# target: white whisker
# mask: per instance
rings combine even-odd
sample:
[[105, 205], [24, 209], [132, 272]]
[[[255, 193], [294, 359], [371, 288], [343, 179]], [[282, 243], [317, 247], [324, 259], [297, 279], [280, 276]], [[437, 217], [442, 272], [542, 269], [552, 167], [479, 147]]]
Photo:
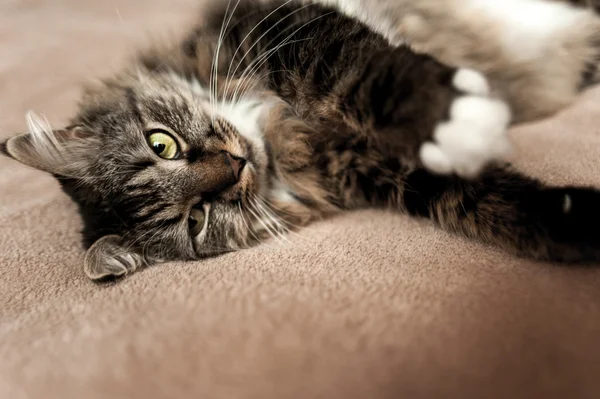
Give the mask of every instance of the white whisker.
[[[257, 46], [260, 42], [269, 32], [277, 27], [281, 23], [291, 16], [300, 11], [314, 4], [308, 4], [304, 6], [289, 13], [268, 29], [259, 37], [257, 39], [241, 58], [233, 72], [230, 76], [235, 76], [235, 74], [241, 65], [243, 61], [253, 48]], [[265, 47], [269, 47], [271, 43], [288, 30], [295, 26], [292, 24], [277, 35], [267, 43]], [[249, 67], [253, 64], [251, 63], [248, 67]]]
[[[314, 4], [308, 4], [289, 13], [283, 17], [276, 23], [261, 35], [251, 46], [242, 57], [236, 66], [235, 70], [231, 74], [229, 70], [227, 78], [230, 83], [232, 79], [244, 60], [252, 50], [262, 39], [265, 36], [273, 29], [277, 27], [278, 25], [289, 17], [298, 12]], [[292, 24], [284, 29], [280, 32], [272, 39], [263, 46], [267, 48], [282, 35], [284, 34], [296, 25]], [[264, 53], [270, 53], [271, 49], [261, 54], [260, 54], [245, 68], [244, 72], [253, 67], [256, 63], [261, 61], [266, 54]], [[240, 82], [238, 82], [236, 87], [240, 87], [238, 86], [245, 81], [243, 72], [240, 78]], [[224, 95], [222, 105], [226, 100]], [[228, 84], [226, 94], [229, 89], [229, 85]], [[232, 63], [234, 60], [232, 58]]]
[[[244, 71], [241, 76], [239, 81], [236, 85], [235, 89], [230, 102], [230, 107], [234, 105], [239, 102], [238, 97], [239, 92], [240, 88], [243, 88], [245, 82], [252, 79], [252, 75], [256, 72], [274, 55], [282, 48], [287, 45], [294, 44], [303, 41], [310, 40], [310, 38], [306, 38], [304, 39], [300, 39], [288, 42], [282, 42], [276, 47], [264, 53], [255, 59]], [[248, 90], [245, 90], [244, 94], [248, 94]], [[257, 82], [253, 86], [259, 83]]]
[[[225, 84], [225, 93], [229, 88], [230, 81], [229, 80], [230, 76], [231, 68], [235, 59], [235, 57], [241, 48], [243, 44], [258, 27], [272, 15], [280, 9], [288, 4], [294, 0], [288, 0], [288, 1], [279, 6], [266, 16], [251, 29], [241, 41], [231, 58], [226, 77]], [[242, 58], [240, 62], [243, 60], [248, 53], [246, 53]], [[251, 49], [255, 46], [257, 42], [255, 42]]]
[[211, 111], [211, 121], [214, 125], [214, 116], [215, 102], [217, 98], [218, 92], [217, 83], [218, 85], [218, 60], [226, 29], [229, 25], [238, 6], [241, 0], [237, 0], [236, 4], [233, 9], [228, 19], [227, 15], [230, 6], [231, 0], [229, 0], [222, 24], [216, 49], [213, 58], [210, 81], [209, 82], [210, 91]]
[[286, 228], [278, 222], [275, 216], [270, 213], [267, 209], [265, 209], [263, 205], [258, 202], [255, 203], [255, 208], [258, 212], [262, 214], [272, 228], [280, 239], [289, 243], [289, 239], [284, 235], [284, 232], [287, 232]]
[[253, 230], [248, 223], [245, 218], [245, 214], [244, 210], [241, 206], [241, 203], [239, 203], [238, 206], [240, 210], [240, 213], [242, 217], [242, 220], [248, 231], [254, 238], [257, 242], [261, 244], [261, 245], [270, 246], [269, 244], [264, 242], [255, 234]]
[[288, 242], [290, 242], [288, 236], [290, 235], [302, 238], [304, 238], [288, 227], [286, 225], [293, 227], [298, 227], [291, 224], [291, 223], [282, 218], [277, 215], [277, 212], [272, 209], [269, 205], [266, 200], [259, 195], [258, 194], [256, 199], [260, 201], [260, 205], [264, 212], [277, 227], [282, 237]]
[[[259, 68], [274, 54], [285, 45], [295, 43], [295, 42], [307, 40], [306, 38], [294, 41], [287, 43], [291, 38], [302, 29], [312, 23], [333, 13], [333, 12], [326, 13], [312, 19], [301, 26], [289, 35], [279, 44], [273, 48], [264, 53], [252, 62], [246, 69], [242, 74], [240, 78], [241, 82], [245, 81], [244, 80], [244, 76]], [[231, 100], [231, 104], [236, 104], [236, 94], [240, 86], [238, 85]], [[234, 75], [241, 62], [237, 66], [233, 73]], [[250, 68], [253, 63], [257, 64]]]
[[[287, 220], [283, 216], [278, 218], [279, 223], [284, 224], [282, 227], [288, 234], [295, 237], [312, 242], [311, 239], [300, 234], [295, 231], [296, 230], [304, 229], [304, 226], [300, 225], [296, 225]], [[258, 194], [257, 193], [257, 198], [261, 200], [264, 206], [271, 210], [272, 214], [283, 213], [287, 214], [291, 216], [297, 216], [294, 214], [280, 209], [275, 211], [272, 206], [267, 199]]]
[[268, 234], [272, 237], [279, 241], [279, 238], [277, 233], [271, 230], [272, 228], [273, 227], [266, 223], [264, 219], [258, 215], [258, 211], [253, 203], [250, 203], [251, 206], [248, 207], [248, 211], [253, 214], [253, 215], [256, 219], [265, 229]]

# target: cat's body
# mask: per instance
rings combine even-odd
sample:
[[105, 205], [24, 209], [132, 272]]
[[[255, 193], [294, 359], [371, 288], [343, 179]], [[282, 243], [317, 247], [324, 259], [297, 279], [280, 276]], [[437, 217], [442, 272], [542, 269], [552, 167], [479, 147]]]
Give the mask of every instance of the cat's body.
[[14, 137], [5, 144], [7, 152], [18, 160], [56, 175], [80, 207], [85, 223], [84, 238], [89, 249], [85, 261], [85, 271], [92, 279], [127, 273], [141, 266], [171, 259], [194, 259], [242, 248], [283, 231], [341, 211], [366, 207], [385, 207], [429, 218], [444, 228], [531, 257], [568, 261], [600, 259], [599, 192], [593, 189], [551, 188], [494, 163], [502, 159], [509, 147], [505, 132], [511, 117], [508, 105], [492, 97], [487, 79], [471, 69], [449, 67], [404, 45], [398, 46], [360, 22], [323, 5], [291, 3], [243, 4], [234, 1], [216, 8], [203, 24], [175, 45], [146, 52], [131, 67], [88, 92], [70, 128], [52, 132], [32, 121], [31, 134]]

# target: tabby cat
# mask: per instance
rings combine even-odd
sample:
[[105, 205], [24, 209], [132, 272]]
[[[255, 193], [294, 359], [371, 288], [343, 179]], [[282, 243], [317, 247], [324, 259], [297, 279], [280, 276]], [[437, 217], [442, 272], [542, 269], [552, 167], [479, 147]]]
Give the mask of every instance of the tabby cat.
[[[202, 23], [178, 43], [143, 52], [129, 68], [87, 91], [70, 126], [54, 131], [36, 117], [29, 117], [30, 133], [8, 139], [3, 151], [22, 163], [53, 174], [78, 205], [84, 222], [85, 272], [92, 280], [123, 275], [145, 266], [170, 260], [192, 260], [245, 248], [289, 229], [342, 211], [368, 207], [387, 208], [430, 219], [443, 228], [524, 256], [557, 261], [600, 261], [600, 191], [591, 188], [549, 187], [501, 163], [510, 146], [505, 132], [511, 121], [512, 92], [499, 93], [483, 74], [469, 68], [441, 62], [384, 33], [384, 24], [329, 5], [296, 1], [259, 3], [234, 1], [213, 5]], [[568, 5], [538, 0], [502, 0], [507, 3], [533, 4], [549, 19], [533, 26], [528, 50], [551, 49], [556, 35], [597, 21], [590, 12]], [[586, 56], [571, 64], [569, 90], [596, 77], [593, 40], [575, 35], [574, 44], [586, 48]], [[522, 79], [516, 62], [514, 71], [494, 71], [474, 50], [473, 59], [457, 60], [480, 68], [496, 79]], [[364, 0], [373, 13], [388, 0]], [[537, 113], [530, 96], [523, 107], [532, 106], [523, 118]], [[534, 85], [558, 84], [540, 79]], [[509, 22], [516, 14], [505, 10]], [[553, 6], [565, 12], [559, 18]]]

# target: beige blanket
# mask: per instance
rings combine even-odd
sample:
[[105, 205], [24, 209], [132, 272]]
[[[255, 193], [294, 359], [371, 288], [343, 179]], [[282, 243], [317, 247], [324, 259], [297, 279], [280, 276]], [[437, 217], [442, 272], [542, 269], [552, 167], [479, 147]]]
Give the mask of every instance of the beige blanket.
[[[49, 176], [0, 157], [0, 399], [137, 398], [555, 398], [600, 398], [600, 269], [578, 267], [570, 268], [518, 259], [496, 250], [443, 233], [426, 221], [374, 211], [351, 214], [317, 224], [284, 241], [201, 262], [168, 264], [142, 271], [115, 284], [96, 285], [87, 281], [81, 270], [82, 256], [78, 231], [81, 226], [74, 206]], [[44, 113], [55, 127], [65, 123], [75, 107], [81, 80], [107, 75], [148, 35], [161, 37], [175, 32], [196, 14], [197, 0], [4, 0], [0, 5], [0, 140], [25, 128], [23, 114], [30, 109]], [[525, 171], [554, 183], [600, 184], [600, 88], [587, 92], [574, 107], [547, 121], [514, 129], [516, 163]]]

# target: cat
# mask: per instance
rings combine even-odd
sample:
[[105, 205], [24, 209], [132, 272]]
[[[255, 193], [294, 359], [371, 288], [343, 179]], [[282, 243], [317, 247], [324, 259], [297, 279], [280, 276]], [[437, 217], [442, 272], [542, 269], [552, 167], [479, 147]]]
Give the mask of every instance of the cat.
[[178, 43], [147, 49], [120, 73], [88, 88], [70, 125], [54, 131], [40, 119], [29, 116], [29, 133], [10, 138], [3, 146], [3, 152], [22, 163], [53, 174], [78, 206], [84, 223], [83, 240], [87, 250], [83, 263], [85, 275], [94, 280], [118, 277], [150, 265], [172, 260], [193, 260], [246, 248], [291, 229], [343, 211], [368, 207], [387, 208], [430, 219], [442, 228], [522, 256], [555, 261], [594, 261], [600, 259], [600, 190], [582, 187], [550, 187], [513, 169], [503, 161], [510, 145], [505, 131], [511, 122], [511, 106], [493, 94], [493, 87], [483, 73], [466, 67], [451, 66], [391, 39], [361, 20], [324, 4], [272, 1], [265, 3], [232, 1], [213, 4], [202, 22]]

